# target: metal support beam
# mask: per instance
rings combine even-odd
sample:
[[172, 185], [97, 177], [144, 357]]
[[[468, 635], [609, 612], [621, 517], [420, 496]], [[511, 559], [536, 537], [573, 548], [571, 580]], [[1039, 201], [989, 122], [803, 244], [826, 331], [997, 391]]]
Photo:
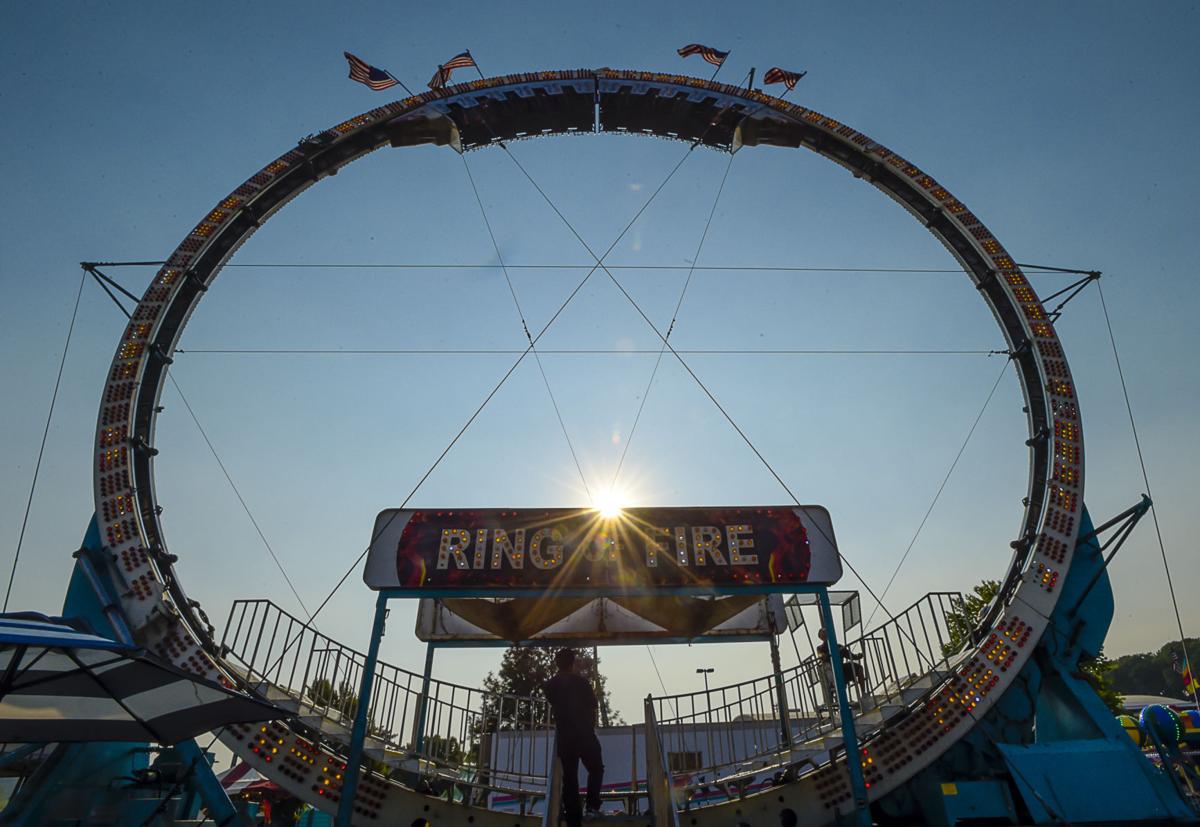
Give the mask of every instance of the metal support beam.
[[843, 670], [843, 665], [827, 589], [821, 588], [818, 593], [823, 626], [826, 632], [832, 671], [842, 728], [842, 735], [846, 761], [859, 827], [871, 827], [871, 818], [860, 758], [853, 715], [849, 705]]
[[175, 752], [188, 764], [189, 784], [200, 797], [212, 821], [221, 827], [236, 824], [238, 816], [235, 808], [214, 773], [207, 757], [193, 738], [174, 745]]
[[421, 691], [418, 701], [418, 707], [414, 723], [413, 743], [415, 752], [419, 755], [423, 749], [424, 743], [424, 732], [427, 715], [428, 701], [433, 663], [436, 644], [432, 641], [427, 644], [427, 650]]
[[776, 701], [779, 713], [779, 720], [781, 731], [781, 743], [785, 749], [790, 750], [792, 746], [792, 737], [787, 699], [786, 688], [784, 683], [778, 641], [773, 614], [769, 614], [769, 625], [772, 633], [769, 638], [771, 660], [776, 692]]
[[370, 642], [361, 680], [355, 717], [351, 737], [350, 749], [335, 824], [339, 827], [350, 827], [363, 754], [363, 747], [368, 725], [371, 694], [381, 640], [383, 635], [387, 610], [387, 597], [381, 592], [377, 597], [376, 608]]
[[1152, 501], [1144, 494], [1140, 502], [1105, 523], [1077, 541], [1077, 545], [1081, 545], [1098, 537], [1100, 533], [1123, 521], [1111, 538], [1100, 547], [1100, 551], [1111, 549], [1105, 557], [1101, 565], [1093, 575], [1072, 608], [1068, 611], [1068, 617], [1074, 617], [1088, 596], [1106, 572], [1109, 564], [1138, 523], [1152, 507]]
[[[550, 765], [548, 769], [548, 780], [544, 811], [542, 821], [543, 827], [558, 827], [561, 820], [560, 816], [562, 808], [562, 786], [563, 782], [562, 763], [557, 752], [557, 738], [555, 734], [553, 747], [550, 753]], [[578, 776], [568, 781], [578, 786]]]

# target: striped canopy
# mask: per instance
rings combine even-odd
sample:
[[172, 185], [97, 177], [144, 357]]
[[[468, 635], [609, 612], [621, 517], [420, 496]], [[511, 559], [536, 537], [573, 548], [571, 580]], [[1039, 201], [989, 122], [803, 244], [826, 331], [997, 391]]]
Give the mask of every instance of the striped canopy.
[[0, 742], [150, 741], [170, 745], [229, 723], [254, 722], [286, 717], [291, 713], [183, 671], [145, 651], [83, 630], [80, 624], [29, 613], [0, 615]]

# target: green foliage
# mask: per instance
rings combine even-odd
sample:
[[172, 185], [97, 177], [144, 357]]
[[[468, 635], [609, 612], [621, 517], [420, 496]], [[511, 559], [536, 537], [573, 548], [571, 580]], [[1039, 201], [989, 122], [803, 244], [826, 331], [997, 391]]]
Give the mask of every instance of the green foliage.
[[984, 580], [973, 588], [965, 597], [953, 600], [953, 608], [947, 613], [946, 618], [949, 636], [949, 641], [941, 647], [944, 656], [949, 656], [961, 650], [967, 644], [971, 632], [978, 623], [987, 607], [999, 590], [1000, 582], [993, 580]]
[[437, 760], [452, 764], [461, 764], [466, 756], [466, 751], [463, 745], [455, 738], [435, 734], [426, 738], [424, 742], [424, 749], [426, 755]]
[[[543, 699], [541, 688], [557, 671], [554, 661], [554, 650], [532, 647], [510, 647], [504, 654], [498, 673], [489, 673], [483, 683], [483, 688], [491, 694], [516, 696], [515, 698], [489, 699], [485, 702], [483, 731], [549, 725], [546, 703], [535, 703], [531, 709], [529, 702], [521, 699], [528, 697]], [[623, 724], [623, 719], [612, 709], [610, 694], [606, 687], [606, 678], [599, 672], [597, 661], [593, 660], [589, 651], [577, 650], [575, 671], [588, 680], [596, 692], [602, 711], [601, 718], [614, 725]]]
[[[335, 688], [329, 679], [320, 678], [312, 682], [307, 689], [307, 693], [314, 707], [327, 709], [331, 715], [339, 716], [345, 721], [352, 721], [358, 709], [358, 695], [356, 689], [348, 679], [343, 681]], [[367, 732], [369, 736], [385, 740], [391, 739], [394, 734], [375, 723], [374, 718], [368, 718]]]
[[358, 703], [357, 694], [349, 680], [344, 680], [335, 688], [329, 679], [321, 678], [314, 681], [309, 685], [307, 693], [316, 707], [325, 707], [347, 719], [352, 719], [357, 711]]
[[[1112, 685], [1123, 694], [1142, 694], [1176, 698], [1184, 697], [1186, 693], [1181, 676], [1172, 666], [1171, 653], [1175, 652], [1183, 661], [1183, 652], [1177, 640], [1163, 644], [1156, 652], [1132, 654], [1116, 658], [1110, 674]], [[1186, 642], [1188, 652], [1193, 660], [1193, 671], [1200, 671], [1200, 639], [1190, 637]]]
[[1114, 685], [1112, 673], [1116, 667], [1116, 662], [1107, 658], [1102, 651], [1094, 658], [1081, 658], [1078, 665], [1081, 673], [1113, 713], [1117, 715], [1123, 714], [1123, 696]]

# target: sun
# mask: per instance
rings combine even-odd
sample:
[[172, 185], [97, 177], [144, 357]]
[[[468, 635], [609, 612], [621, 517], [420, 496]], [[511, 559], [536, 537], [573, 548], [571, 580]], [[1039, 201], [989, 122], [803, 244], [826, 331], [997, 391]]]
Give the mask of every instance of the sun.
[[597, 494], [593, 499], [593, 507], [598, 511], [601, 518], [608, 519], [614, 519], [620, 516], [627, 498], [624, 492], [615, 488], [610, 488]]

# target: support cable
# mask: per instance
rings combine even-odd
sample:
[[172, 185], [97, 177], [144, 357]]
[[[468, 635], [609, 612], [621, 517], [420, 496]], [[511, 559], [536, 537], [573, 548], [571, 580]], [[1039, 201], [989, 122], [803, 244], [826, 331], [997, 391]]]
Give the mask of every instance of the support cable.
[[[1140, 466], [1147, 494], [1153, 502], [1153, 496], [1129, 395], [1109, 314], [1101, 285], [1097, 283], [1098, 290], [1125, 402]], [[1157, 506], [1151, 505], [1151, 512], [1159, 548], [1184, 657], [1184, 666], [1195, 679], [1197, 673], [1192, 670], [1192, 662], [1188, 650], [1179, 607], [1174, 588], [1160, 525], [1157, 516]], [[1193, 680], [1192, 689], [1193, 700], [1200, 708], [1200, 698]]]
[[[315, 627], [314, 616], [308, 609], [278, 556], [263, 532], [258, 522], [203, 427], [184, 393], [172, 374], [168, 371], [166, 375], [183, 403], [187, 411], [262, 542], [301, 608]], [[127, 318], [131, 318], [131, 313], [97, 276], [98, 272], [93, 265], [84, 265], [85, 272], [90, 273], [117, 307]], [[115, 287], [128, 297], [133, 295], [115, 282], [105, 277]]]
[[730, 171], [734, 157], [731, 153], [715, 196], [712, 206], [692, 260], [692, 264], [680, 292], [663, 344], [659, 349], [656, 360], [640, 402], [628, 435], [625, 440], [610, 488], [615, 489], [629, 449], [635, 434], [666, 349], [666, 342], [673, 332], [683, 302], [695, 272], [695, 264], [699, 259]]
[[[532, 339], [530, 346], [523, 351], [417, 483], [397, 511], [403, 509], [507, 380], [546, 332], [555, 322], [595, 272], [603, 266], [603, 259], [612, 252], [687, 159], [689, 155], [685, 154], [650, 195], [609, 246], [605, 252], [588, 271], [551, 317]], [[390, 524], [390, 520], [374, 534], [371, 542], [352, 563], [313, 613], [314, 620], [316, 618], [367, 554], [375, 540]], [[283, 652], [290, 646], [286, 644]]]
[[176, 391], [210, 451], [254, 528], [295, 598], [315, 628], [315, 618], [308, 608], [262, 529], [203, 427], [184, 393], [172, 374], [168, 372], [167, 377]]
[[[881, 597], [885, 597], [907, 559], [952, 475], [1007, 371], [1007, 363], [1002, 369], [971, 426], [965, 438], [908, 545], [892, 573], [881, 593]], [[870, 626], [871, 621], [879, 609], [878, 604], [872, 611], [863, 625], [864, 630]]]
[[672, 707], [673, 713], [677, 719], [679, 718], [678, 707], [673, 696], [667, 690], [660, 670], [659, 669], [652, 647], [648, 644], [645, 647], [652, 663], [652, 665], [665, 698], [670, 701]]
[[[189, 349], [178, 348], [175, 354], [228, 355], [342, 355], [349, 356], [372, 355], [432, 355], [451, 356], [516, 355], [522, 353], [523, 349], [264, 349]], [[700, 355], [782, 356], [787, 355], [828, 356], [870, 356], [893, 355], [917, 356], [954, 355], [986, 356], [1009, 353], [1003, 350], [889, 349], [678, 349], [681, 354]], [[542, 355], [658, 355], [662, 349], [542, 349], [536, 351]]]
[[[847, 273], [896, 274], [963, 274], [962, 268], [836, 267], [749, 265], [714, 265], [702, 266], [680, 265], [609, 265], [610, 270], [682, 271], [694, 270], [699, 271]], [[250, 269], [402, 270], [458, 270], [499, 269], [499, 264], [476, 264], [445, 262], [425, 263], [361, 263], [261, 262], [257, 263], [226, 263], [221, 269], [237, 268]], [[550, 264], [523, 264], [505, 263], [507, 270], [592, 270], [595, 265], [580, 263]], [[95, 262], [94, 266], [163, 266], [166, 261]], [[1060, 272], [1056, 269], [1041, 271], [1026, 265], [1025, 272]]]
[[49, 430], [76, 320], [81, 297], [87, 274], [85, 269], [81, 276], [70, 320], [66, 337], [40, 445], [27, 501], [4, 599], [3, 611], [7, 611], [23, 545], [32, 504], [38, 481]]
[[[791, 489], [748, 436], [716, 398], [686, 361], [661, 332], [627, 290], [591, 248], [561, 211], [512, 154], [508, 153], [517, 165], [589, 254], [596, 262], [596, 267], [603, 270], [608, 277], [684, 368], [731, 426], [799, 508], [805, 509]], [[897, 621], [895, 617], [868, 583], [818, 523], [814, 521], [813, 526], [837, 552], [840, 559], [892, 622]], [[935, 665], [921, 650], [914, 636], [907, 633], [897, 624], [897, 631], [912, 643], [916, 655], [926, 661], [932, 670]], [[686, 153], [680, 163], [687, 158]]]
[[461, 159], [498, 261], [513, 300], [522, 328], [534, 357], [562, 432], [589, 502], [593, 502], [593, 497], [552, 389], [540, 355], [537, 351], [514, 286], [507, 269], [492, 226], [488, 217], [477, 186], [467, 162], [465, 154], [461, 154]]
[[[530, 183], [537, 191], [565, 225], [587, 251], [595, 261], [595, 265], [589, 270], [587, 278], [590, 278], [597, 268], [604, 269], [607, 275], [616, 283], [615, 279], [605, 265], [604, 261], [611, 252], [617, 242], [614, 242], [605, 252], [603, 256], [597, 257], [590, 247], [559, 208], [516, 157], [508, 148], [505, 143], [501, 141], [498, 144], [518, 168]], [[683, 154], [679, 161], [660, 185], [654, 194], [656, 196], [692, 153], [701, 143], [704, 137], [716, 122], [715, 118], [694, 143], [689, 147], [688, 151]], [[659, 675], [660, 685], [666, 695], [665, 684], [662, 684], [661, 673], [658, 673], [658, 669], [652, 648], [647, 644], [646, 649], [650, 657], [655, 670]], [[613, 482], [614, 485], [619, 474], [620, 468], [623, 463], [625, 455], [628, 449], [628, 441], [627, 439]], [[658, 366], [661, 361], [661, 351], [651, 377], [651, 383], [653, 382], [654, 376], [657, 372]], [[721, 187], [718, 191], [718, 200], [720, 195], [720, 190], [723, 189], [725, 180], [728, 174], [729, 166], [727, 165], [724, 178], [722, 178]], [[634, 217], [633, 221], [636, 221], [649, 203], [648, 200]], [[687, 283], [690, 283], [692, 271], [694, 273], [695, 259], [691, 262], [692, 268], [689, 272]], [[639, 407], [638, 416], [639, 417], [644, 406], [646, 394], [643, 394], [643, 398]], [[683, 299], [683, 294], [681, 293], [680, 299], [677, 304], [676, 311], [677, 313]], [[663, 337], [664, 349], [667, 344], [667, 339]], [[704, 235], [707, 236], [708, 225], [706, 225]], [[716, 203], [714, 201], [713, 212], [715, 214]], [[712, 214], [710, 212], [709, 221], [711, 225]], [[733, 155], [731, 152], [730, 165], [732, 162]], [[676, 707], [675, 713], [678, 717], [678, 711]], [[720, 65], [716, 68], [719, 72]], [[701, 244], [703, 244], [703, 237], [702, 235]], [[686, 282], [684, 289], [686, 293]]]

